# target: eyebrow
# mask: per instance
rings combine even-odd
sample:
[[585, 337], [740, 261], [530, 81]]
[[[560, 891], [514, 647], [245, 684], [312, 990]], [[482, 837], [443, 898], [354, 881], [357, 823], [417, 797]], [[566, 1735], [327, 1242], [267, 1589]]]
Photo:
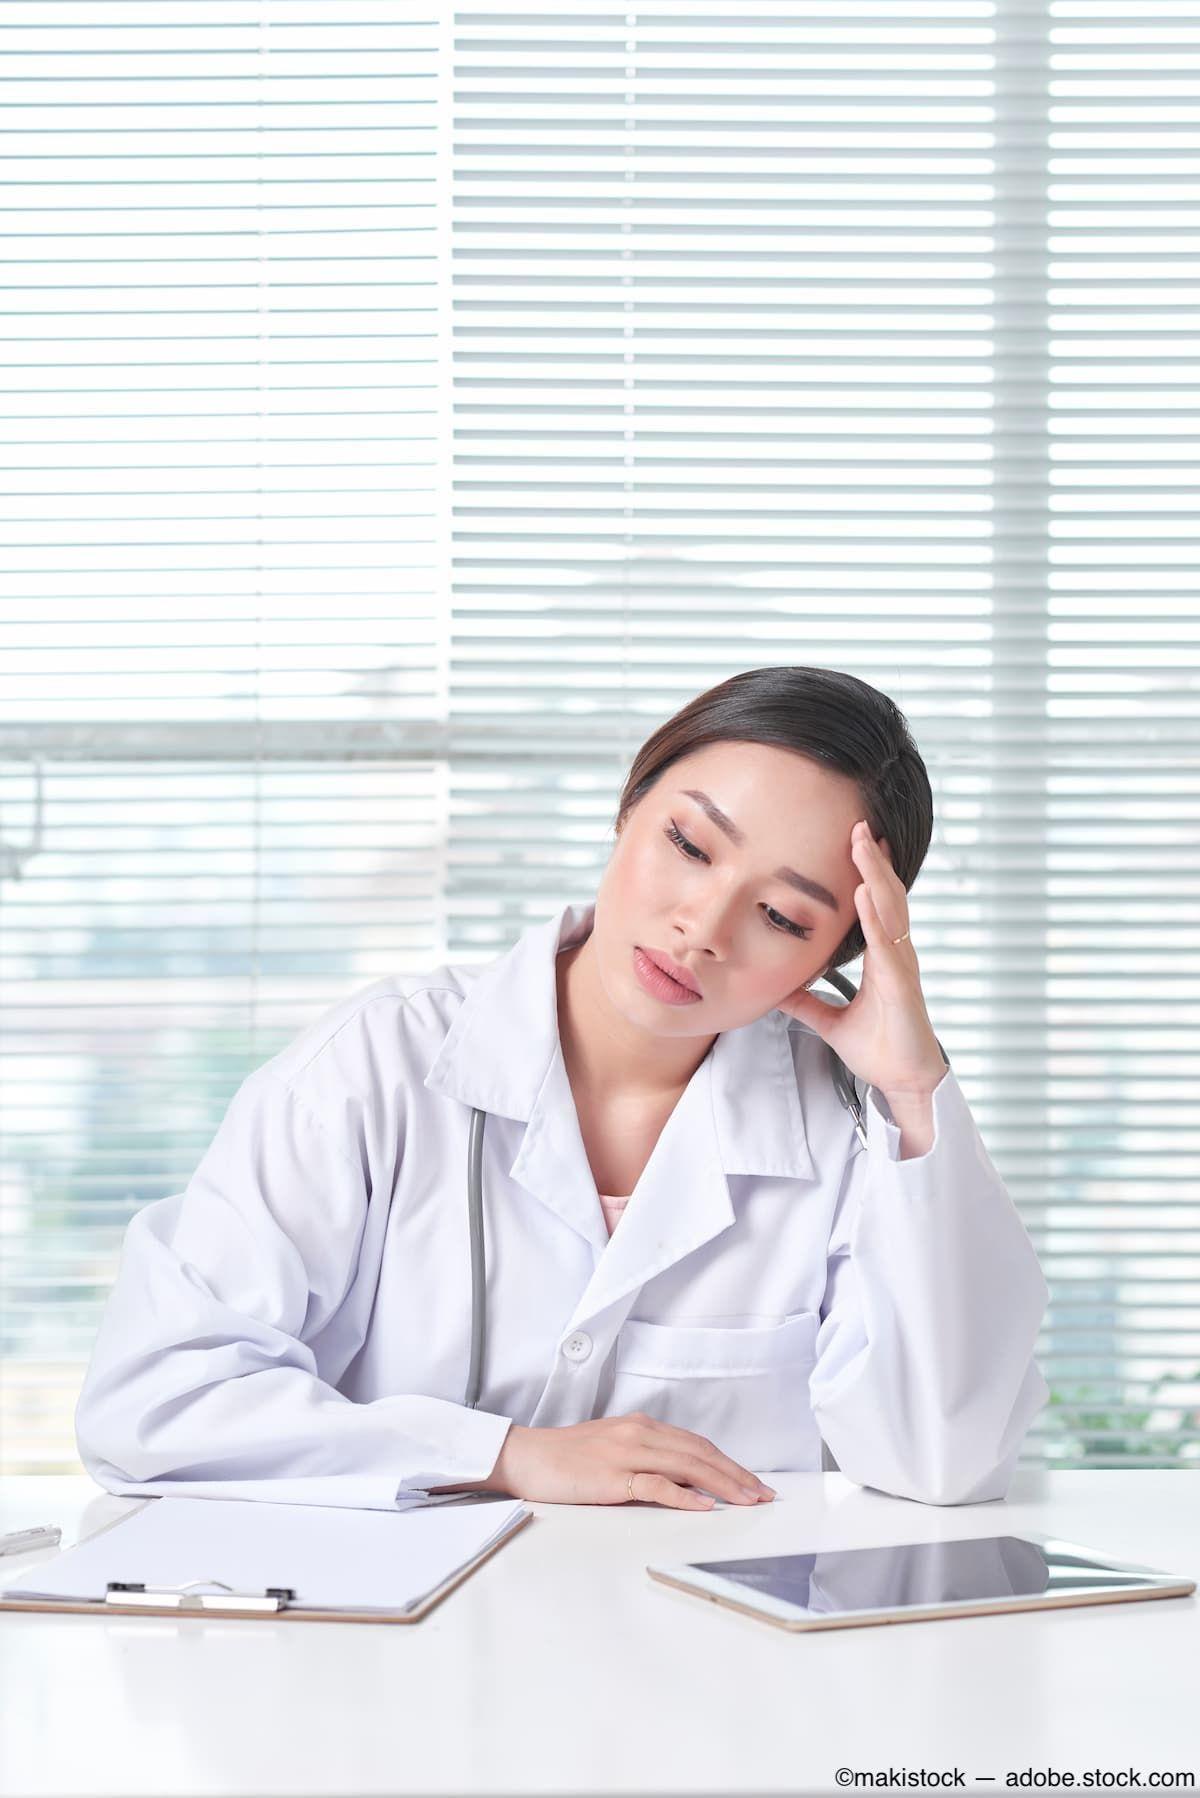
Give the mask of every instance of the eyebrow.
[[[682, 794], [698, 804], [713, 824], [738, 847], [744, 846], [746, 840], [744, 834], [707, 794], [698, 790], [684, 789]], [[823, 885], [784, 865], [775, 870], [775, 876], [801, 893], [824, 904], [837, 913], [839, 909], [836, 899]]]

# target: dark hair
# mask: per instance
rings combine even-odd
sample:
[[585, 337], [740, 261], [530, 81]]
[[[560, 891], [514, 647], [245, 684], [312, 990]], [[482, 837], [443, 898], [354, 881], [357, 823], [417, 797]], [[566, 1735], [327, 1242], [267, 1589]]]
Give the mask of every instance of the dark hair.
[[[700, 694], [664, 723], [645, 742], [634, 759], [620, 797], [614, 828], [619, 832], [627, 815], [675, 761], [721, 740], [751, 742], [791, 750], [859, 783], [864, 815], [875, 838], [887, 838], [895, 871], [908, 891], [924, 862], [932, 835], [933, 809], [929, 777], [903, 714], [888, 696], [853, 675], [835, 670], [800, 666], [763, 667], [742, 672]], [[857, 917], [827, 965], [834, 970], [856, 959], [866, 946]]]

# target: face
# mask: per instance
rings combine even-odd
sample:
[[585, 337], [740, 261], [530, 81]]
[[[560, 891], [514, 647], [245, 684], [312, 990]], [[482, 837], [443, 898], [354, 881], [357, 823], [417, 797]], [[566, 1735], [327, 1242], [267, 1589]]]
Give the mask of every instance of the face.
[[[792, 752], [749, 743], [719, 743], [674, 762], [626, 817], [597, 892], [592, 949], [597, 970], [609, 1000], [630, 1022], [667, 1037], [711, 1035], [752, 1022], [821, 974], [849, 929], [858, 921], [852, 894], [861, 879], [850, 853], [850, 830], [865, 813], [857, 783]], [[676, 1005], [650, 989], [638, 949], [672, 961], [691, 973], [701, 997]], [[780, 870], [790, 870], [826, 891], [837, 907], [801, 890]], [[738, 833], [735, 841], [710, 815], [695, 793], [704, 794]]]

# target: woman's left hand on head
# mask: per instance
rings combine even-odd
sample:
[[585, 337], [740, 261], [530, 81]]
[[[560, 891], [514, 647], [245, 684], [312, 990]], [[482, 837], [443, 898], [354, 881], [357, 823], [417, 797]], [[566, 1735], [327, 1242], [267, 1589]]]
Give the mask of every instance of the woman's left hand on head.
[[875, 842], [865, 821], [856, 824], [851, 834], [851, 854], [862, 879], [853, 896], [866, 942], [859, 991], [849, 1004], [831, 1005], [801, 986], [779, 1003], [779, 1009], [810, 1026], [834, 1051], [853, 1074], [890, 1098], [894, 1094], [928, 1095], [939, 1084], [946, 1066], [926, 1010], [917, 957], [911, 938], [897, 943], [909, 930], [907, 891], [893, 868], [886, 839]]

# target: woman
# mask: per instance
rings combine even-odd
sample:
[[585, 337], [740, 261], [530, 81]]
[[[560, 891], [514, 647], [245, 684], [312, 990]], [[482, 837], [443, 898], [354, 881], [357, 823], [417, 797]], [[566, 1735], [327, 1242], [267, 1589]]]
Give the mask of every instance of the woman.
[[[75, 1419], [83, 1463], [107, 1489], [392, 1508], [448, 1491], [489, 1490], [535, 1501], [703, 1506], [771, 1498], [759, 1471], [820, 1468], [822, 1437], [850, 1480], [937, 1505], [1003, 1497], [1026, 1429], [1048, 1394], [1031, 1354], [1048, 1294], [1031, 1243], [987, 1153], [927, 1016], [906, 905], [933, 828], [929, 779], [900, 712], [886, 696], [846, 673], [786, 666], [746, 671], [699, 696], [652, 735], [635, 759], [619, 803], [615, 845], [593, 904], [567, 906], [483, 969], [453, 967], [380, 981], [329, 1012], [243, 1083], [186, 1191], [148, 1205], [132, 1220]], [[478, 1407], [467, 1406], [472, 1304], [466, 1176], [470, 1120], [483, 1109], [487, 1349]], [[864, 1148], [832, 1083], [827, 1044], [868, 1088]], [[808, 986], [862, 953], [861, 986], [849, 1005], [822, 1002]]]

